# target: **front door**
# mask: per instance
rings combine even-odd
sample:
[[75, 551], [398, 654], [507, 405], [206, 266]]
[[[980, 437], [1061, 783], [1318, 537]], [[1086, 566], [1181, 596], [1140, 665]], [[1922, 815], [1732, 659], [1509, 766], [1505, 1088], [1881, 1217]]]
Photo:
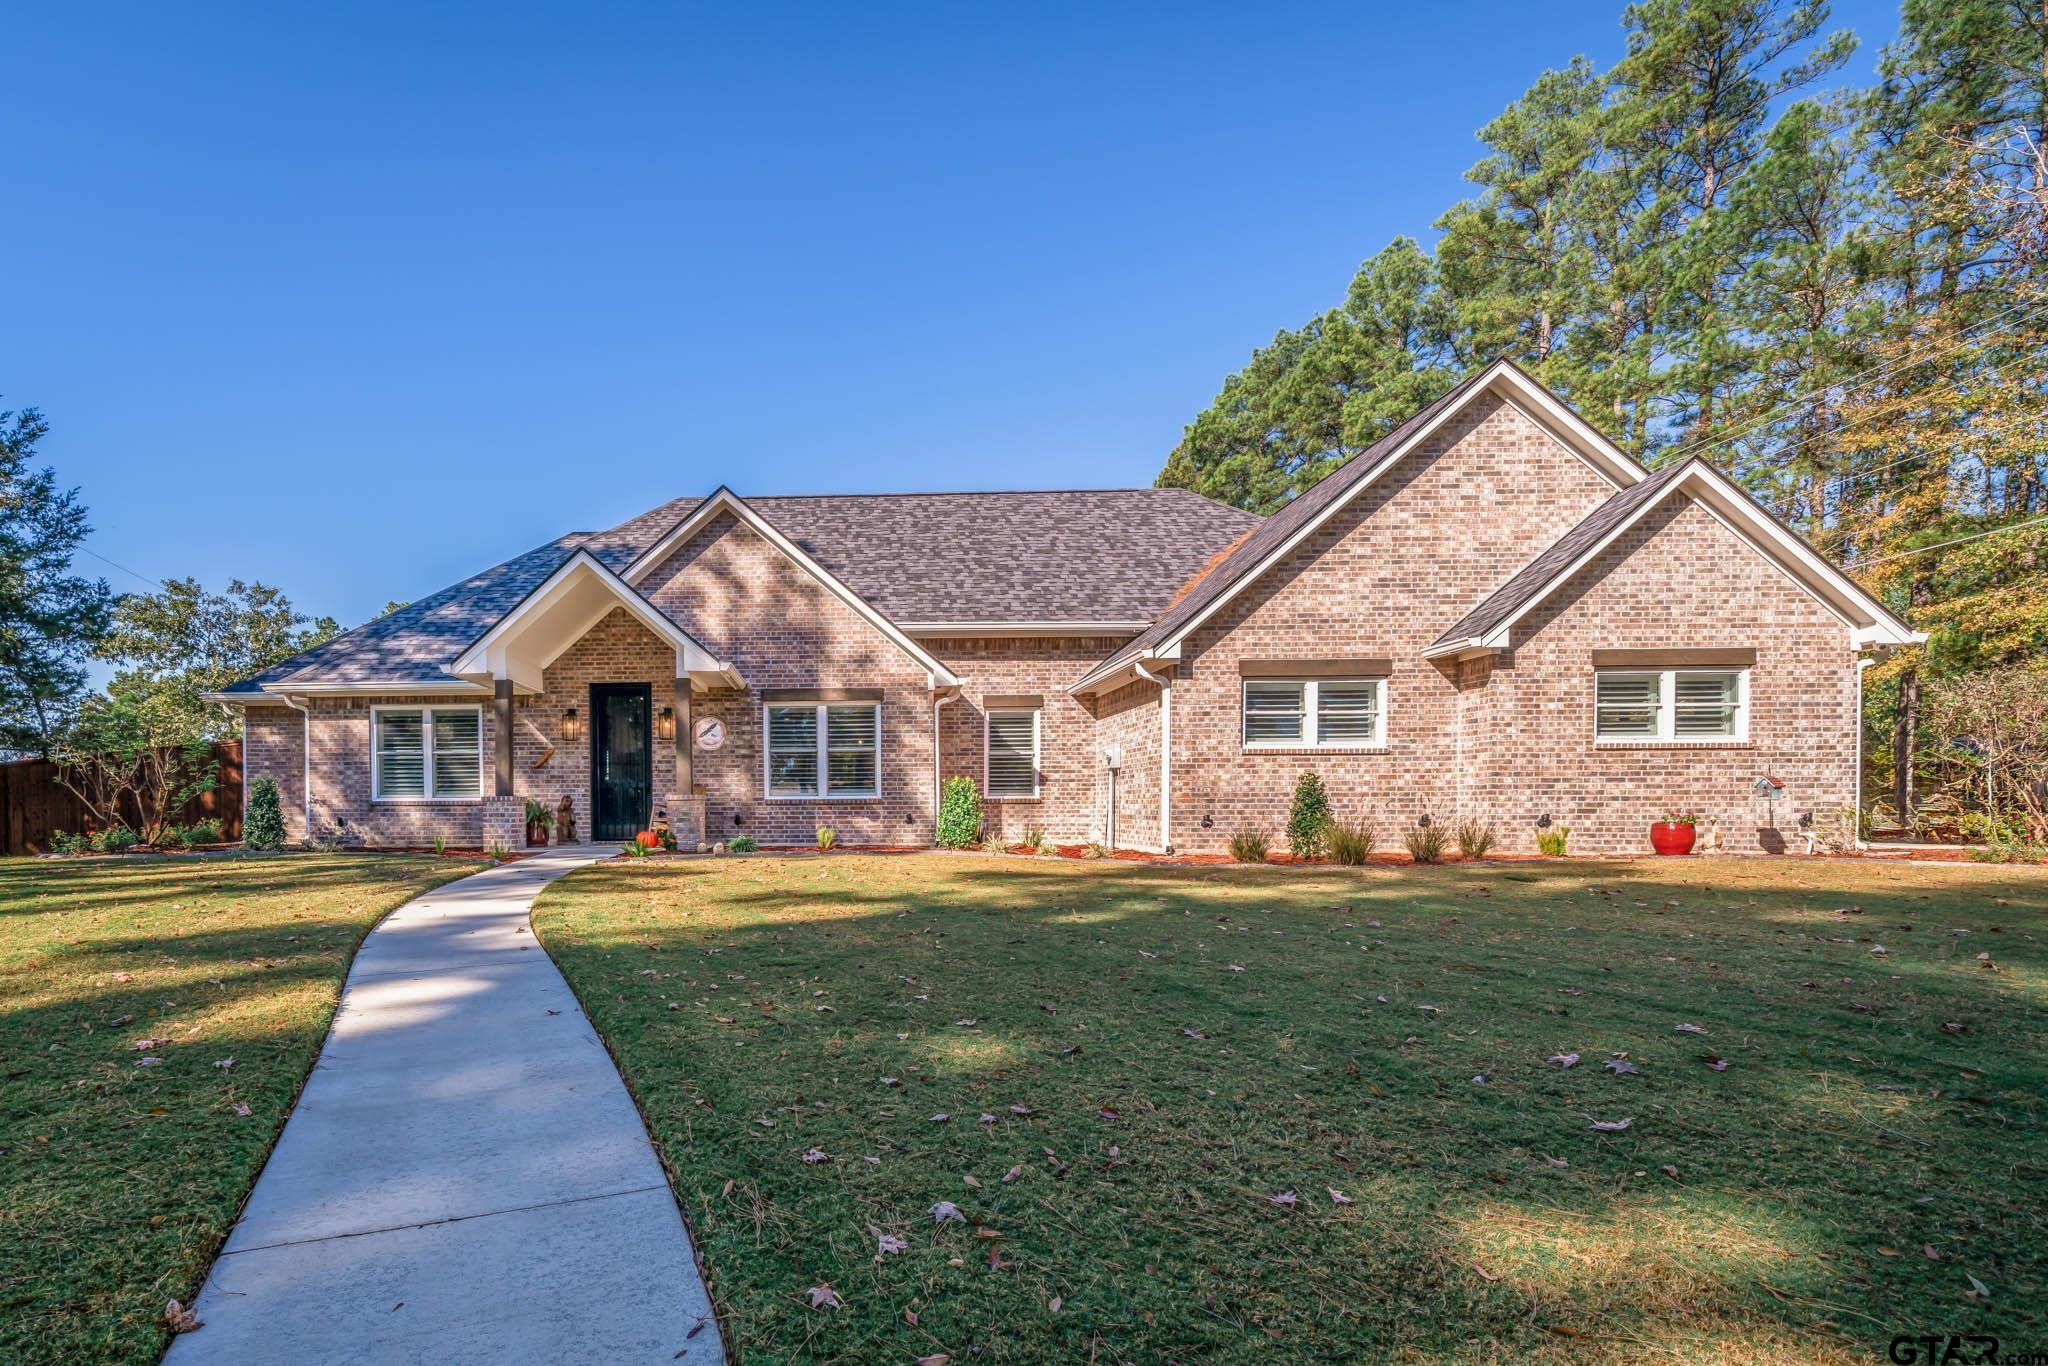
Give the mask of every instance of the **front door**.
[[652, 753], [649, 686], [644, 684], [597, 684], [591, 686], [592, 742], [592, 840], [597, 841], [626, 841], [648, 826], [651, 811]]

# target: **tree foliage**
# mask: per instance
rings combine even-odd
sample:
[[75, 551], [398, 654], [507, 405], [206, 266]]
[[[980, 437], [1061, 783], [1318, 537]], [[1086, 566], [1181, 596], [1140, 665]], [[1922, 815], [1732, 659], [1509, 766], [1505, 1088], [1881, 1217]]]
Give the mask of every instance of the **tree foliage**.
[[86, 686], [84, 662], [106, 629], [113, 594], [104, 580], [86, 578], [71, 570], [75, 552], [90, 531], [77, 490], [60, 489], [52, 468], [33, 466], [35, 447], [49, 427], [38, 411], [0, 412], [0, 750], [46, 755], [69, 723]]

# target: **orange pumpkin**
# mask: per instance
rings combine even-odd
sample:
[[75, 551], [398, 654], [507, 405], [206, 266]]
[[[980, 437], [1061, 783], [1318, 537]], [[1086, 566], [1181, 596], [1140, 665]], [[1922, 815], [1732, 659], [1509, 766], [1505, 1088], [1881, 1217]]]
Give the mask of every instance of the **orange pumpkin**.
[[659, 839], [655, 832], [648, 830], [644, 830], [635, 835], [635, 841], [641, 848], [653, 849], [659, 846]]

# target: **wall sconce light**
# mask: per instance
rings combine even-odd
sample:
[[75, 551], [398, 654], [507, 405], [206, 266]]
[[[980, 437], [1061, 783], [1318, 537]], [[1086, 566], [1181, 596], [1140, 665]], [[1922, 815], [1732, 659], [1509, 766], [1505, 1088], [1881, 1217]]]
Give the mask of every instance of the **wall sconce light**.
[[1552, 824], [1552, 816], [1547, 812], [1538, 815], [1535, 819], [1534, 824], [1539, 829], [1548, 829]]
[[564, 740], [575, 740], [580, 733], [580, 722], [577, 709], [573, 708], [565, 709], [561, 724], [561, 732]]
[[673, 707], [665, 707], [659, 710], [656, 727], [658, 737], [664, 740], [672, 740], [675, 736], [675, 716]]
[[1214, 825], [1213, 816], [1209, 814], [1205, 814], [1202, 818], [1200, 824], [1202, 829], [1211, 829]]
[[1431, 826], [1432, 820], [1430, 813], [1424, 812], [1418, 817], [1417, 824], [1418, 828], [1427, 828]]
[[733, 813], [733, 826], [740, 827], [743, 823], [743, 818], [741, 813], [737, 811]]

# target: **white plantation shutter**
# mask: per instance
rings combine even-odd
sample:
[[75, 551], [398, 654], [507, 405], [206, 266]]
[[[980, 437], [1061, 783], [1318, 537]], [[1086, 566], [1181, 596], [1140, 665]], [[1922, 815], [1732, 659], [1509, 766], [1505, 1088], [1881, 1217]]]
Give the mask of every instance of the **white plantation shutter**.
[[991, 711], [987, 717], [987, 792], [989, 796], [1030, 798], [1038, 795], [1038, 747], [1039, 713], [1034, 710], [1019, 711]]
[[1596, 736], [1603, 738], [1656, 738], [1660, 733], [1660, 709], [1661, 679], [1655, 674], [1600, 675], [1596, 678]]
[[1376, 680], [1320, 680], [1316, 689], [1317, 701], [1316, 739], [1319, 745], [1354, 745], [1375, 743], [1379, 737], [1380, 683]]
[[1739, 675], [1732, 672], [1717, 673], [1677, 673], [1674, 685], [1674, 735], [1680, 737], [1731, 737], [1737, 734], [1736, 715], [1739, 699]]
[[771, 795], [815, 796], [818, 792], [818, 707], [811, 705], [789, 707], [771, 707], [767, 709], [768, 757], [768, 788]]
[[402, 711], [384, 710], [375, 713], [375, 738], [376, 798], [424, 797], [426, 793], [425, 733], [423, 712], [416, 710]]
[[828, 791], [833, 796], [875, 795], [878, 789], [878, 753], [879, 707], [874, 704], [830, 706], [827, 710]]
[[1246, 744], [1304, 742], [1305, 686], [1302, 682], [1255, 680], [1244, 684], [1244, 740]]
[[440, 797], [474, 797], [480, 795], [481, 769], [481, 712], [470, 709], [432, 711], [431, 745], [433, 772], [432, 796]]

